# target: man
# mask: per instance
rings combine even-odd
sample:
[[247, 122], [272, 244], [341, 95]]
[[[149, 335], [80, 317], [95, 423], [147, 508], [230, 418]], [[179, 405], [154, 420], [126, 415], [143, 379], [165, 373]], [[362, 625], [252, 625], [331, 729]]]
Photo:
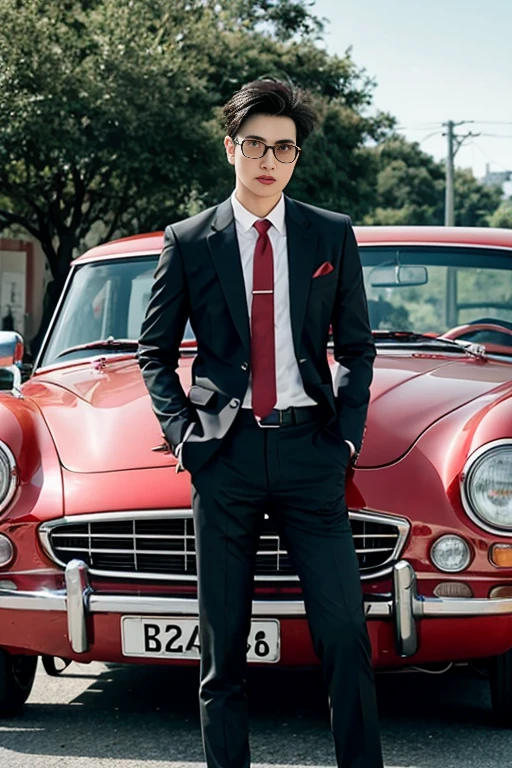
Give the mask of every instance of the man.
[[[244, 684], [247, 639], [250, 628], [255, 558], [263, 513], [271, 516], [300, 578], [314, 648], [321, 661], [328, 691], [337, 760], [339, 768], [382, 768], [370, 648], [363, 610], [359, 571], [344, 497], [345, 471], [350, 460], [354, 461], [362, 442], [375, 350], [370, 329], [358, 250], [349, 218], [289, 199], [282, 194], [293, 173], [305, 139], [314, 125], [315, 115], [305, 94], [276, 80], [253, 81], [234, 94], [224, 109], [227, 125], [226, 156], [235, 169], [236, 189], [228, 201], [168, 228], [140, 338], [140, 366], [165, 437], [191, 478], [197, 555], [201, 653], [200, 707], [203, 739], [208, 768], [246, 768], [250, 765], [247, 708]], [[180, 343], [189, 318], [197, 340], [192, 387], [186, 396], [177, 376]], [[340, 372], [334, 388], [326, 354], [330, 325]]]

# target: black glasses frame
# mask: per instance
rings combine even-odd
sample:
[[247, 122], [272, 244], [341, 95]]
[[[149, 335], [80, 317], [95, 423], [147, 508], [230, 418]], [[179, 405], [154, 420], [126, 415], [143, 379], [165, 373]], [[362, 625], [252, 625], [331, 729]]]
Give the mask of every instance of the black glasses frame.
[[[301, 151], [301, 148], [294, 144], [292, 145], [295, 149], [295, 155], [292, 160], [288, 161], [284, 161], [279, 159], [276, 154], [276, 146], [277, 148], [281, 145], [267, 145], [258, 139], [243, 139], [240, 143], [236, 138], [232, 141], [236, 145], [240, 146], [243, 155], [248, 159], [260, 159], [264, 157], [269, 149], [272, 149], [275, 159], [279, 162], [284, 164], [288, 164], [292, 163], [296, 160], [298, 156]], [[257, 157], [250, 157], [244, 153], [244, 143], [253, 141], [257, 141], [263, 145], [264, 149], [263, 153]]]

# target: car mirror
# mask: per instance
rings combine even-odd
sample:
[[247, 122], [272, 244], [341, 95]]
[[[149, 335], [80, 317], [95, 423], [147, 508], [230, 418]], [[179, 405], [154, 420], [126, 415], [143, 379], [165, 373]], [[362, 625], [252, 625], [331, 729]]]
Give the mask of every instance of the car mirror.
[[410, 286], [422, 285], [428, 283], [428, 275], [427, 268], [422, 266], [398, 265], [394, 264], [379, 265], [372, 269], [369, 276], [369, 282], [371, 286], [376, 288], [383, 287]]
[[14, 394], [18, 394], [22, 379], [22, 372], [24, 353], [24, 342], [22, 336], [14, 331], [0, 331], [0, 390], [11, 390]]

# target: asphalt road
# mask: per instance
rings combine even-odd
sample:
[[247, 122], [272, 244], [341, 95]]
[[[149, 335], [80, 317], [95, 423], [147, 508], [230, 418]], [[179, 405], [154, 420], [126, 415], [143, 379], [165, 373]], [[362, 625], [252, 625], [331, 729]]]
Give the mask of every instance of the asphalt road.
[[[47, 677], [40, 664], [35, 686], [23, 716], [8, 720], [0, 720], [0, 768], [183, 768], [203, 768], [196, 693], [197, 673], [194, 669], [176, 670], [170, 668], [108, 666], [97, 663], [91, 665], [74, 664], [59, 678]], [[386, 768], [507, 768], [512, 765], [512, 734], [491, 725], [487, 681], [465, 670], [459, 669], [442, 676], [380, 674], [377, 681]], [[279, 672], [252, 668], [249, 680], [251, 711], [251, 736], [253, 768], [311, 768], [334, 768], [335, 762], [322, 683], [317, 673]]]

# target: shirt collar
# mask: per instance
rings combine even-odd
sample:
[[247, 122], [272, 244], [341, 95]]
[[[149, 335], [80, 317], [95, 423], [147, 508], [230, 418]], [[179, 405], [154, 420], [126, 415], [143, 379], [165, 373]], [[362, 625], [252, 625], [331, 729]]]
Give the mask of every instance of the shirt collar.
[[[235, 220], [237, 224], [244, 232], [248, 232], [260, 218], [249, 211], [239, 202], [235, 194], [234, 190], [231, 196], [231, 201]], [[278, 203], [265, 218], [273, 225], [280, 234], [285, 235], [285, 202], [283, 193]]]

